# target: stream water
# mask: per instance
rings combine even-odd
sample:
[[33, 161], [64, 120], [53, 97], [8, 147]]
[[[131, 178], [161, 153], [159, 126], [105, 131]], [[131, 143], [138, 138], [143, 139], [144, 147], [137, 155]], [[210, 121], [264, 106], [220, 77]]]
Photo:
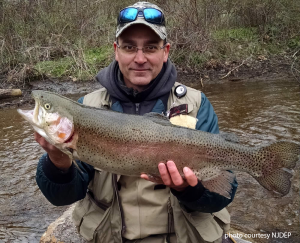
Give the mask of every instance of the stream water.
[[[267, 145], [273, 142], [281, 140], [300, 142], [300, 85], [295, 81], [278, 80], [274, 81], [264, 81], [230, 82], [222, 85], [214, 84], [210, 85], [203, 90], [210, 100], [214, 107], [219, 119], [219, 126], [221, 131], [230, 132], [235, 134], [239, 137], [240, 143], [251, 146], [256, 146]], [[299, 189], [300, 185], [299, 170], [300, 166], [298, 162], [295, 171], [295, 176], [293, 177], [291, 190], [289, 194], [281, 198], [276, 197], [259, 185], [250, 175], [240, 172], [236, 172], [239, 185], [238, 191], [233, 202], [229, 207], [233, 227], [247, 233], [252, 234], [251, 239], [258, 242], [300, 242], [300, 229], [299, 220], [300, 200]], [[272, 235], [273, 232], [273, 237], [268, 240], [257, 238], [260, 236], [255, 234], [268, 234]], [[278, 238], [278, 233], [291, 232], [290, 238]]]
[[[37, 242], [50, 223], [60, 216], [67, 207], [55, 207], [46, 200], [37, 187], [35, 180], [35, 174], [37, 162], [43, 151], [34, 140], [32, 127], [17, 114], [15, 109], [0, 110], [0, 242]], [[239, 138], [241, 143], [251, 146], [264, 145], [281, 140], [300, 142], [300, 87], [296, 81], [288, 80], [264, 81], [251, 81], [230, 82], [219, 84], [206, 84], [203, 88], [192, 81], [193, 88], [202, 89], [213, 105], [219, 119], [220, 130], [235, 133]], [[292, 181], [292, 188], [289, 194], [282, 198], [275, 197], [259, 185], [255, 180], [245, 173], [237, 173], [239, 188], [234, 201], [229, 207], [232, 219], [232, 226], [241, 231], [254, 234], [253, 239], [258, 242], [300, 242], [299, 219], [300, 200], [299, 191], [299, 163], [295, 170], [295, 175]], [[279, 238], [274, 236], [268, 240], [259, 239], [258, 234], [281, 233], [290, 232], [291, 236], [287, 238]]]

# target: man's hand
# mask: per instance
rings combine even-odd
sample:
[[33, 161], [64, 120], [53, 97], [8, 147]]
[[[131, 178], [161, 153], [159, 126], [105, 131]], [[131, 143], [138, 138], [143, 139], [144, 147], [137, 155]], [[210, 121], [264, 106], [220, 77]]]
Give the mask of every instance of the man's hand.
[[68, 155], [62, 152], [57, 148], [46, 141], [41, 135], [36, 132], [34, 132], [34, 135], [35, 139], [48, 154], [50, 159], [55, 166], [60, 169], [65, 171], [69, 169], [72, 164], [72, 162]]
[[190, 186], [195, 187], [198, 183], [198, 179], [191, 169], [190, 170], [187, 166], [183, 168], [183, 172], [185, 176], [185, 179], [182, 178], [174, 162], [172, 161], [167, 161], [167, 163], [159, 163], [158, 167], [161, 177], [161, 179], [152, 178], [145, 174], [141, 174], [141, 178], [154, 182], [154, 183], [163, 184], [178, 191], [183, 191], [186, 187]]

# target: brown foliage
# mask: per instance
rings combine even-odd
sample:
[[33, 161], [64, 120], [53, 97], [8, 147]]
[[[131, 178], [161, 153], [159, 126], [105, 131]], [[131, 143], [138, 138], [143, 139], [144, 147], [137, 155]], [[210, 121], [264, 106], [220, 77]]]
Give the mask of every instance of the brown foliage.
[[[45, 60], [52, 60], [66, 56], [71, 56], [79, 51], [110, 44], [115, 40], [114, 36], [118, 11], [124, 7], [136, 2], [131, 0], [86, 0], [64, 1], [54, 0], [50, 1], [44, 0], [0, 0], [0, 67], [4, 73], [24, 65], [33, 65], [37, 62]], [[229, 43], [219, 42], [214, 41], [213, 35], [216, 31], [237, 28], [246, 28], [253, 27], [257, 29], [261, 41], [265, 43], [274, 43], [281, 42], [285, 45], [289, 45], [296, 49], [300, 46], [299, 34], [300, 30], [300, 1], [288, 0], [234, 0], [230, 1], [222, 0], [153, 0], [152, 2], [158, 4], [165, 12], [167, 21], [168, 39], [172, 45], [172, 56], [176, 62], [185, 62], [187, 66], [191, 65], [189, 61], [195, 53], [208, 53], [208, 59], [219, 57], [212, 57], [211, 53], [221, 56], [229, 53], [225, 51]], [[201, 59], [196, 62], [201, 64]], [[292, 44], [288, 43], [293, 40]]]

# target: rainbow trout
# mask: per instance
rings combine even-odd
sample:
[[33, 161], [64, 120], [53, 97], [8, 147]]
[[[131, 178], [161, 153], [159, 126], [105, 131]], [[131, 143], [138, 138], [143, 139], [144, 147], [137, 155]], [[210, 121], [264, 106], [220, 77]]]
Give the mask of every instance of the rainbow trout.
[[229, 142], [220, 136], [197, 130], [172, 125], [166, 117], [156, 113], [150, 113], [143, 116], [124, 114], [112, 111], [85, 106], [60, 95], [44, 91], [33, 91], [32, 95], [35, 100], [35, 110], [26, 111], [18, 110], [21, 115], [32, 124], [35, 130], [49, 142], [74, 159], [78, 159], [102, 170], [117, 174], [131, 176], [139, 176], [144, 173], [154, 177], [159, 177], [158, 164], [162, 161], [173, 160], [183, 177], [182, 169], [186, 166], [192, 169], [195, 174], [201, 181], [204, 187], [230, 199], [231, 185], [234, 179], [234, 175], [226, 170], [234, 170], [247, 172], [251, 175], [265, 188], [283, 195], [287, 194], [290, 190], [292, 173], [300, 154], [300, 145], [295, 143], [282, 141], [263, 147], [249, 147]]

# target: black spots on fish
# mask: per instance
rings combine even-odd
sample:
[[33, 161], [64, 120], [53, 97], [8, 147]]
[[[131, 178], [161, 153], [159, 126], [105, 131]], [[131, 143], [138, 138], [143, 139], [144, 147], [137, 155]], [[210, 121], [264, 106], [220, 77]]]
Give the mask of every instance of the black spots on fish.
[[127, 134], [120, 134], [119, 137], [119, 141], [125, 142], [126, 140], [127, 142], [126, 135]]
[[198, 143], [197, 139], [195, 139], [191, 138], [190, 140], [189, 138], [189, 142], [188, 145], [193, 147], [197, 147], [198, 145]]
[[137, 138], [133, 138], [132, 141], [136, 143], [138, 141]]
[[267, 147], [264, 147], [264, 151], [265, 150], [280, 154], [286, 153], [291, 154], [300, 154], [300, 145], [295, 143], [284, 141], [280, 141], [275, 143]]
[[212, 177], [216, 174], [215, 171], [211, 170], [207, 170], [203, 173], [206, 177], [210, 178], [208, 177]]
[[[131, 159], [126, 162], [131, 166], [134, 166], [135, 164], [133, 160]], [[133, 167], [133, 169], [134, 169], [134, 168]]]
[[176, 144], [179, 145], [181, 144], [181, 141], [177, 140], [176, 139]]
[[92, 133], [91, 134], [95, 132], [96, 131], [92, 128], [91, 127], [87, 127], [86, 129], [88, 133]]
[[113, 139], [113, 136], [110, 134], [106, 134], [108, 135], [104, 138], [110, 139], [109, 140]]
[[133, 128], [131, 129], [133, 133], [139, 134], [143, 132], [141, 130], [136, 128]]
[[200, 175], [200, 170], [198, 169], [190, 168], [198, 178], [198, 179], [202, 179], [197, 176]]

